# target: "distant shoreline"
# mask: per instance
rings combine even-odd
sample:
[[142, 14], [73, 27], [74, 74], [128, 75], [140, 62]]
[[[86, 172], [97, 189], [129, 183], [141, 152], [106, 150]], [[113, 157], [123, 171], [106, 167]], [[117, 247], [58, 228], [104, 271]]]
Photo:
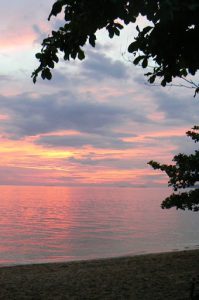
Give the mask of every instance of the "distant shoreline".
[[174, 300], [181, 299], [189, 299], [190, 280], [195, 276], [199, 275], [199, 250], [183, 250], [185, 251], [167, 252], [163, 253], [134, 255], [125, 257], [109, 258], [91, 260], [73, 261], [61, 263], [49, 263], [26, 265], [2, 267], [0, 269], [1, 286], [0, 291], [0, 299], [71, 299], [99, 299], [106, 300], [110, 299], [157, 300], [169, 299]]

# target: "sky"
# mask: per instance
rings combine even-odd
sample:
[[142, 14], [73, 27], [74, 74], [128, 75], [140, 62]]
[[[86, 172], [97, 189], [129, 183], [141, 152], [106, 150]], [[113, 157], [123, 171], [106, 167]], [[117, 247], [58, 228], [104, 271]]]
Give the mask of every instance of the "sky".
[[[98, 32], [98, 40], [96, 49], [86, 45], [86, 59], [82, 62], [74, 61], [66, 62], [62, 60], [53, 72], [53, 78], [50, 82], [39, 78], [34, 86], [31, 77], [31, 73], [38, 65], [35, 55], [40, 49], [41, 41], [54, 29], [58, 28], [62, 21], [56, 18], [46, 21], [54, 1], [48, 0], [16, 0], [11, 3], [0, 0], [1, 8], [0, 31], [0, 59], [1, 63], [0, 76], [0, 185], [46, 185], [79, 186], [114, 186], [137, 187], [155, 187], [166, 186], [168, 179], [161, 171], [155, 171], [146, 163], [150, 160], [154, 160], [164, 163], [171, 163], [173, 156], [178, 153], [190, 153], [197, 147], [185, 134], [197, 121], [199, 107], [197, 98], [193, 98], [193, 90], [179, 87], [170, 87], [150, 86], [144, 76], [147, 71], [133, 65], [127, 51], [128, 46], [136, 30], [131, 26], [127, 27], [120, 36], [110, 40], [105, 31]], [[141, 19], [140, 23], [141, 27], [145, 21]]]

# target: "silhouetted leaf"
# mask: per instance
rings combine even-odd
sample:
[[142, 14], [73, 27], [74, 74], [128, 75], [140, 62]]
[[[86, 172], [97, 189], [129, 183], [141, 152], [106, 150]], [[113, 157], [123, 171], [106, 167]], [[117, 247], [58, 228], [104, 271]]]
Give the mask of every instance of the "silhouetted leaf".
[[49, 21], [52, 15], [57, 16], [57, 14], [59, 14], [61, 12], [62, 8], [62, 4], [60, 0], [57, 1], [53, 4], [51, 12], [48, 18]]
[[166, 85], [166, 80], [164, 78], [161, 82], [161, 84], [164, 88]]
[[89, 42], [94, 48], [95, 46], [95, 44], [96, 36], [93, 34], [89, 36]]
[[135, 58], [133, 62], [136, 66], [144, 57], [145, 56], [143, 56], [139, 56]]
[[114, 35], [115, 33], [118, 37], [120, 35], [120, 31], [115, 27], [114, 28]]
[[85, 57], [84, 51], [83, 51], [80, 49], [78, 53], [78, 58], [81, 60], [83, 60]]
[[142, 67], [145, 68], [148, 66], [148, 59], [146, 58], [145, 57], [142, 63]]
[[154, 76], [151, 76], [148, 80], [151, 84], [154, 83], [156, 76], [157, 75], [152, 75]]
[[46, 79], [50, 80], [52, 77], [52, 75], [49, 68], [44, 68], [46, 69], [43, 69], [41, 74], [42, 78], [42, 79]]
[[130, 44], [128, 48], [128, 52], [132, 53], [136, 51], [137, 51], [138, 47], [138, 44], [135, 42], [134, 42]]

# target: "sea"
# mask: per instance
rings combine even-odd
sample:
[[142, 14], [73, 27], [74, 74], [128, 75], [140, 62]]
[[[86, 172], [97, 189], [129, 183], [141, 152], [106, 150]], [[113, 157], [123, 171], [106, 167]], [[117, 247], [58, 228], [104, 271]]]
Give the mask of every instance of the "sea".
[[60, 262], [121, 256], [193, 249], [199, 249], [199, 213], [174, 209], [164, 210], [160, 207], [161, 201], [170, 194], [171, 190], [164, 188], [137, 188], [115, 187], [91, 187], [17, 186], [0, 186], [0, 266], [18, 265], [53, 262]]

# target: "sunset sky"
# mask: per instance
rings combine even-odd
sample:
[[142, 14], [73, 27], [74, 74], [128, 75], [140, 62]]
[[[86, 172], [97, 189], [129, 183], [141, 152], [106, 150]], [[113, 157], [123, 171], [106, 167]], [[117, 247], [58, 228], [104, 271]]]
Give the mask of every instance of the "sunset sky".
[[[174, 87], [161, 88], [147, 85], [144, 75], [147, 71], [132, 65], [127, 50], [128, 45], [132, 39], [134, 28], [130, 27], [126, 28], [120, 38], [109, 40], [105, 31], [100, 32], [96, 49], [86, 46], [86, 59], [82, 62], [74, 61], [61, 63], [53, 72], [53, 80], [45, 81], [39, 78], [36, 84], [32, 84], [31, 73], [38, 66], [34, 54], [39, 51], [42, 39], [48, 35], [52, 28], [58, 28], [62, 21], [54, 18], [50, 23], [46, 20], [54, 1], [46, 0], [16, 0], [11, 3], [0, 0], [1, 4], [0, 36], [1, 58], [0, 81], [0, 185], [61, 185], [70, 186], [76, 185], [141, 186], [145, 187], [158, 186], [165, 186], [167, 179], [165, 175], [152, 169], [146, 163], [152, 159], [164, 163], [171, 162], [173, 155], [182, 152], [190, 153], [196, 146], [185, 134], [194, 124], [198, 124], [199, 105], [197, 97], [193, 99], [193, 90], [184, 88]], [[139, 20], [142, 25], [144, 20]]]

